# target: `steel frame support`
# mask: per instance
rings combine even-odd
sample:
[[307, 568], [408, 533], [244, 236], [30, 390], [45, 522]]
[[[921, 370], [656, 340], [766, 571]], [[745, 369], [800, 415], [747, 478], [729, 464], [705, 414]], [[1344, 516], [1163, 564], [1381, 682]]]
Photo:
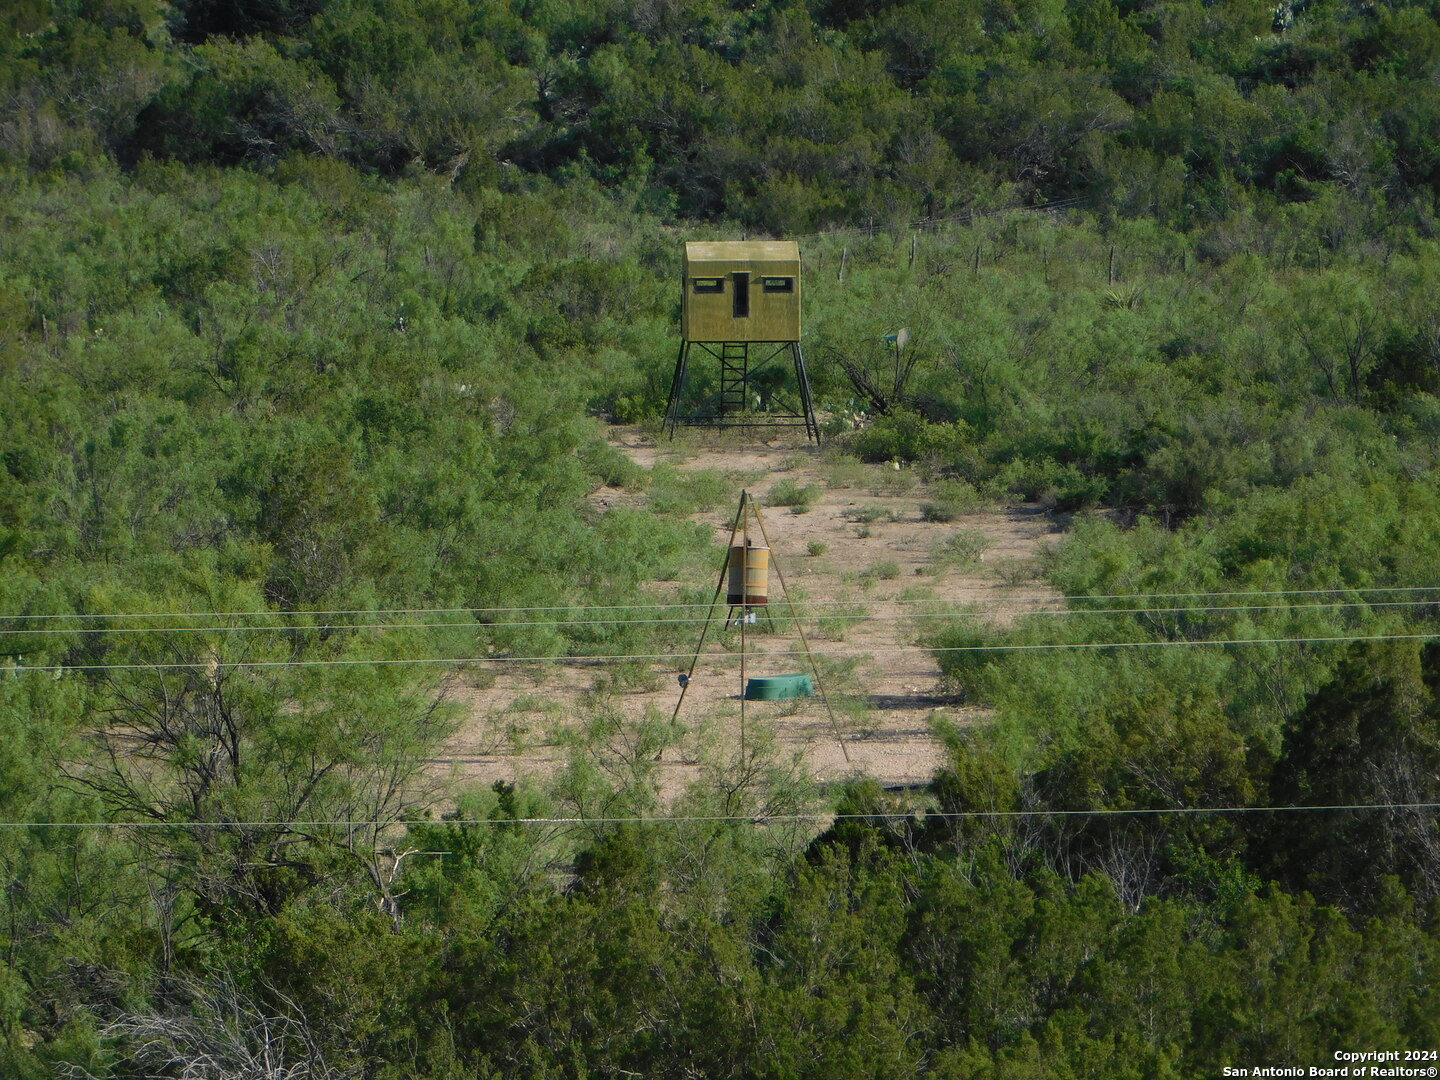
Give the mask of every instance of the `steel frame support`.
[[[819, 433], [808, 374], [799, 342], [748, 343], [744, 342], [681, 342], [663, 424], [672, 439], [678, 426], [739, 427], [804, 427], [808, 438], [819, 441]], [[785, 411], [748, 412], [750, 381], [757, 372], [787, 351], [793, 363], [800, 399], [798, 407], [792, 405]], [[684, 396], [692, 351], [698, 349], [714, 358], [720, 364], [720, 386], [715, 408], [708, 412], [684, 412]], [[772, 345], [774, 349], [758, 363], [752, 366], [750, 349], [755, 345]]]

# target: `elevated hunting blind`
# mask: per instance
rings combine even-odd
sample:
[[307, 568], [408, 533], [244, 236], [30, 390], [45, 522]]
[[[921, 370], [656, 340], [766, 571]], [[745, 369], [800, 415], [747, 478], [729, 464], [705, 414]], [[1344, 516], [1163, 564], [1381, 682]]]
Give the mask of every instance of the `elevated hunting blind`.
[[[679, 424], [718, 426], [804, 426], [809, 437], [819, 437], [801, 348], [801, 286], [798, 244], [793, 241], [689, 242], [685, 245], [680, 347], [665, 421], [671, 436]], [[689, 365], [698, 352], [719, 360], [719, 391], [700, 402], [686, 403], [686, 383]], [[791, 395], [799, 399], [787, 403], [776, 373], [766, 369], [782, 356], [791, 359], [797, 381]]]
[[692, 242], [685, 244], [685, 287], [682, 305], [682, 337], [688, 342], [725, 342], [746, 343], [799, 341], [801, 331], [800, 294], [800, 268], [797, 242], [758, 241], [754, 242]]

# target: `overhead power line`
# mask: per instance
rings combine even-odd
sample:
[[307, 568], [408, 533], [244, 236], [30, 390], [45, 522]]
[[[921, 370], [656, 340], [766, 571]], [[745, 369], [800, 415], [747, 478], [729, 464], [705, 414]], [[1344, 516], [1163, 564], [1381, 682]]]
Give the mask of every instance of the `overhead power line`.
[[384, 828], [405, 825], [466, 826], [657, 824], [806, 822], [810, 821], [939, 819], [991, 819], [1221, 815], [1422, 810], [1440, 810], [1440, 802], [1413, 802], [1409, 803], [1341, 804], [1310, 806], [1246, 806], [1033, 810], [899, 811], [837, 814], [821, 811], [777, 814], [721, 815], [570, 817], [475, 818], [427, 820], [422, 822], [383, 820], [248, 821], [236, 822], [179, 821], [0, 821], [1, 828], [209, 829], [273, 828], [316, 829]]
[[[927, 646], [919, 645], [838, 651], [816, 649], [813, 654], [833, 658], [859, 658], [920, 652], [944, 654], [973, 653], [1004, 653], [1034, 651], [1128, 649], [1182, 647], [1338, 643], [1440, 639], [1440, 632], [1430, 633], [1304, 636], [1231, 639], [1194, 639], [1131, 641], [1038, 643], [954, 646]], [[569, 664], [620, 661], [661, 661], [692, 658], [693, 652], [548, 656], [489, 656], [446, 658], [362, 658], [322, 660], [214, 661], [217, 669], [250, 669], [324, 667], [456, 665], [496, 663], [546, 663]], [[16, 666], [1, 671], [15, 673], [33, 672], [42, 673], [135, 670], [177, 670], [206, 668], [212, 659], [163, 663], [128, 663]], [[707, 663], [739, 658], [739, 654], [705, 654]]]
[[[0, 633], [20, 635], [115, 635], [187, 633], [291, 633], [299, 631], [483, 629], [518, 629], [530, 627], [595, 627], [657, 625], [699, 625], [707, 620], [701, 616], [679, 618], [610, 618], [423, 623], [406, 622], [255, 625], [217, 625], [144, 627], [85, 627], [0, 630]], [[1348, 601], [1329, 603], [1208, 605], [1129, 608], [1042, 608], [1014, 610], [1013, 600], [1002, 606], [968, 605], [961, 609], [931, 610], [884, 615], [861, 612], [811, 612], [803, 602], [795, 605], [804, 616], [854, 622], [884, 622], [927, 619], [960, 619], [1001, 612], [1019, 617], [1065, 617], [1081, 615], [1200, 614], [1252, 611], [1284, 611], [1409, 608], [1431, 605], [1438, 601], [1417, 599], [1388, 601]], [[827, 607], [866, 607], [891, 601], [860, 600], [824, 602]], [[894, 601], [894, 603], [930, 604], [938, 601]]]
[[[598, 605], [487, 606], [300, 610], [143, 612], [94, 612], [20, 613], [0, 615], [0, 621], [19, 621], [101, 619], [305, 618], [309, 617], [450, 614], [494, 615], [516, 613], [702, 609], [709, 606], [705, 601], [675, 601], [671, 602]], [[1438, 586], [1417, 586], [1337, 587], [1311, 589], [1246, 590], [1104, 594], [1077, 594], [1045, 597], [1046, 602], [1079, 603], [1098, 601], [1148, 601], [1244, 597], [1440, 593]], [[909, 606], [936, 603], [925, 599], [874, 599], [863, 603]], [[807, 601], [806, 608], [854, 605], [858, 600]]]

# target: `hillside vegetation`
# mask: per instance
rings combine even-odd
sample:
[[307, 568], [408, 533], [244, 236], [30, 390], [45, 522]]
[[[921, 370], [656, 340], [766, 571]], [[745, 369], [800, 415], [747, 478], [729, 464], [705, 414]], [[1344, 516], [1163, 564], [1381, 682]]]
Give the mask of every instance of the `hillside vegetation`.
[[[1440, 1048], [1440, 305], [1440, 11], [1426, 3], [1050, 0], [709, 2], [581, 0], [15, 0], [0, 15], [0, 1070], [13, 1077], [1211, 1077], [1233, 1066], [1334, 1066], [1334, 1051]], [[808, 350], [830, 447], [870, 460], [907, 462], [943, 492], [933, 513], [1017, 498], [1045, 505], [1063, 535], [1044, 571], [1070, 612], [995, 628], [959, 616], [928, 639], [958, 694], [994, 707], [989, 727], [944, 731], [949, 765], [904, 801], [860, 776], [826, 801], [762, 741], [714, 761], [705, 781], [661, 814], [647, 766], [674, 732], [586, 713], [571, 765], [547, 787], [440, 788], [423, 766], [454, 725], [449, 687], [484, 672], [448, 660], [651, 655], [691, 639], [644, 606], [706, 585], [713, 492], [640, 470], [605, 442], [603, 422], [657, 423], [675, 359], [682, 239], [800, 237]], [[662, 485], [648, 509], [592, 507], [596, 488]], [[883, 337], [910, 328], [903, 357]]]

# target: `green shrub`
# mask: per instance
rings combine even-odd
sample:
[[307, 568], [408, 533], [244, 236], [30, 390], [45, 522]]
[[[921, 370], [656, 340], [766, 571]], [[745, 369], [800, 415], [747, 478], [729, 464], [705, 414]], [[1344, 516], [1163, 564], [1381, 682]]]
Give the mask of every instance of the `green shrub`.
[[962, 529], [949, 537], [935, 549], [934, 560], [942, 564], [967, 565], [977, 562], [990, 545], [992, 540], [977, 530], [971, 529]]
[[1102, 475], [1087, 475], [1073, 464], [1062, 465], [1048, 457], [1016, 460], [1005, 469], [1007, 486], [1027, 500], [1039, 503], [1047, 508], [1070, 512], [1091, 508], [1100, 504], [1110, 489], [1110, 481]]
[[984, 506], [987, 502], [972, 485], [959, 480], [944, 480], [933, 487], [935, 498], [922, 504], [921, 515], [926, 522], [947, 523]]
[[892, 467], [872, 468], [868, 491], [873, 496], [895, 496], [907, 494], [919, 483], [919, 477], [915, 469], [900, 467], [898, 462]]
[[860, 524], [870, 524], [878, 522], [888, 522], [894, 520], [894, 514], [887, 508], [873, 504], [867, 506], [851, 507], [844, 510], [841, 515], [848, 521]]
[[858, 435], [855, 442], [857, 452], [863, 460], [873, 462], [895, 460], [911, 462], [927, 458], [943, 463], [965, 457], [973, 441], [969, 427], [962, 421], [931, 423], [911, 409], [898, 408], [878, 419]]
[[927, 422], [918, 414], [906, 409], [897, 409], [892, 413], [879, 417], [856, 438], [856, 449], [862, 460], [873, 462], [896, 460], [915, 460], [919, 457]]
[[1101, 504], [1110, 489], [1110, 482], [1106, 477], [1097, 475], [1087, 476], [1071, 466], [1066, 469], [1055, 498], [1054, 509], [1064, 512], [1072, 512], [1089, 509]]
[[648, 480], [645, 470], [621, 451], [602, 440], [593, 440], [580, 450], [580, 457], [589, 473], [609, 486], [635, 491], [643, 490]]
[[782, 506], [807, 508], [821, 493], [819, 486], [814, 484], [802, 485], [791, 479], [786, 478], [779, 481], [772, 487], [765, 503], [773, 507]]
[[612, 422], [618, 424], [637, 424], [650, 420], [655, 420], [662, 416], [666, 403], [649, 395], [632, 393], [630, 394], [617, 394], [609, 403], [606, 409]]
[[827, 448], [822, 457], [821, 467], [825, 483], [832, 488], [864, 488], [871, 477], [872, 469], [851, 455], [835, 448]]
[[616, 664], [602, 674], [596, 679], [595, 691], [602, 693], [611, 692], [653, 692], [662, 688], [662, 681], [651, 665], [641, 661], [626, 661]]
[[734, 495], [734, 485], [721, 471], [706, 469], [683, 472], [666, 463], [659, 463], [652, 470], [650, 480], [651, 492], [648, 505], [654, 513], [682, 515], [712, 510], [728, 503]]
[[856, 623], [865, 620], [869, 615], [869, 610], [863, 604], [840, 604], [821, 609], [821, 612], [815, 622], [815, 635], [838, 641], [843, 640], [847, 629]]
[[1042, 576], [1042, 567], [1037, 563], [1031, 560], [1010, 558], [1002, 560], [995, 564], [995, 570], [1003, 583], [1012, 586], [1028, 584], [1037, 580]]

